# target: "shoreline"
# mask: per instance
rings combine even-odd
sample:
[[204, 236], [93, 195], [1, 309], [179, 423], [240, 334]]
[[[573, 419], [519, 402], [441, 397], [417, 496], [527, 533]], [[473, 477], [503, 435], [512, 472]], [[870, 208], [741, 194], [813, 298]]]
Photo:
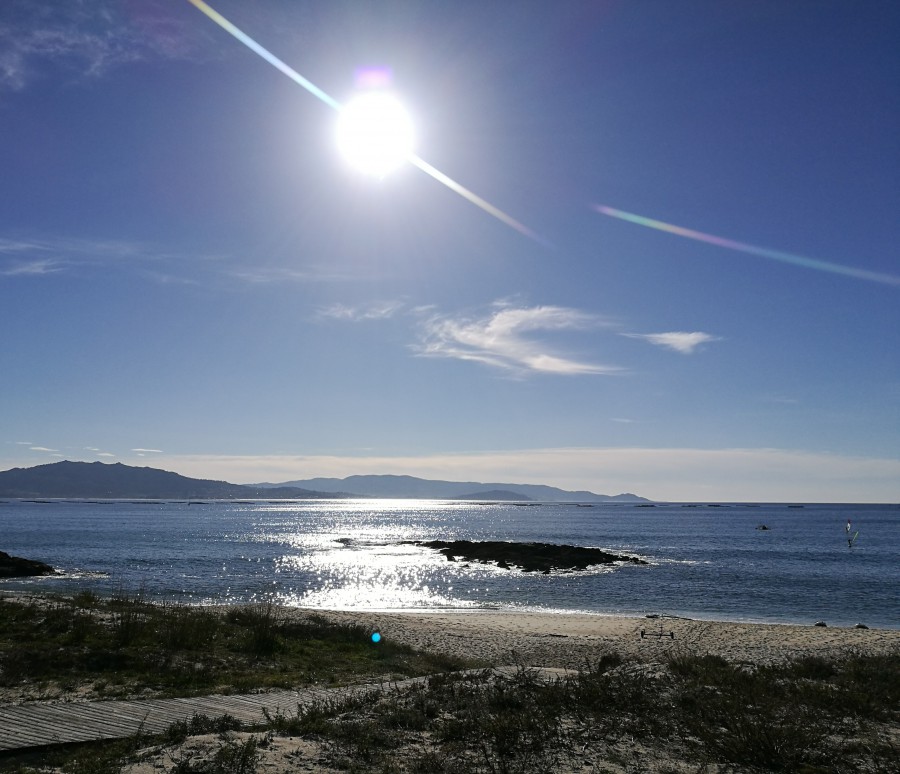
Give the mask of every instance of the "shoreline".
[[[564, 618], [571, 617], [619, 618], [633, 620], [653, 620], [661, 618], [702, 623], [759, 626], [811, 627], [823, 619], [810, 616], [803, 621], [751, 616], [744, 618], [719, 617], [699, 611], [655, 612], [631, 612], [560, 608], [505, 607], [500, 605], [481, 605], [446, 607], [341, 609], [310, 607], [272, 599], [273, 603], [284, 609], [337, 614], [427, 616], [443, 615], [462, 616], [519, 616], [540, 616]], [[70, 597], [72, 592], [39, 588], [41, 580], [58, 580], [61, 576], [39, 576], [34, 578], [16, 579], [35, 582], [30, 588], [4, 588], [0, 581], [0, 599]], [[152, 604], [171, 604], [202, 608], [249, 606], [267, 602], [271, 600], [201, 600], [159, 599], [148, 597], [144, 600]], [[900, 623], [894, 626], [846, 618], [835, 620], [825, 615], [825, 622], [828, 629], [852, 629], [858, 627], [900, 633]], [[80, 573], [69, 577], [84, 577]]]
[[[500, 665], [516, 664], [577, 669], [611, 651], [641, 661], [664, 661], [677, 654], [714, 655], [736, 662], [770, 663], [805, 657], [833, 658], [854, 654], [877, 655], [900, 654], [900, 630], [874, 627], [861, 629], [849, 626], [709, 620], [662, 614], [655, 617], [587, 612], [549, 612], [496, 609], [442, 610], [329, 610], [275, 605], [284, 618], [321, 618], [341, 624], [351, 624], [413, 648]], [[4, 599], [50, 603], [67, 596], [0, 590], [0, 605]], [[245, 602], [188, 606], [221, 609], [252, 606], [261, 603]]]
[[737, 662], [769, 663], [804, 657], [836, 657], [863, 653], [873, 655], [900, 654], [900, 631], [889, 629], [863, 629], [808, 625], [722, 622], [663, 616], [653, 618], [577, 613], [568, 614], [500, 611], [434, 612], [430, 611], [386, 612], [326, 611], [283, 607], [287, 615], [317, 615], [341, 623], [353, 623], [412, 647], [483, 660], [497, 664], [519, 664], [576, 669], [610, 651], [645, 661], [661, 661], [678, 654], [715, 655]]

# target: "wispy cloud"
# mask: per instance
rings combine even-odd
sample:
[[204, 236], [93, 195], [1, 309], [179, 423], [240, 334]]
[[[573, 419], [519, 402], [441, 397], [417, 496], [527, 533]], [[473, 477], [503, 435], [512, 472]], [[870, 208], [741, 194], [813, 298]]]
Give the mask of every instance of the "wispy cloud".
[[132, 451], [140, 454], [149, 453], [159, 454], [163, 453], [162, 450], [157, 449], [135, 448], [130, 451]]
[[186, 266], [193, 274], [209, 266], [221, 271], [221, 256], [196, 254], [182, 254], [137, 241], [73, 238], [49, 236], [42, 238], [24, 239], [0, 238], [0, 277], [25, 277], [120, 267], [136, 271], [160, 283], [197, 283], [196, 279], [178, 274]]
[[299, 268], [292, 266], [236, 266], [231, 268], [226, 272], [229, 277], [235, 280], [252, 285], [262, 285], [288, 282], [303, 283], [326, 282], [344, 282], [357, 280], [359, 275], [337, 271], [332, 267], [323, 265], [309, 264]]
[[14, 277], [17, 276], [36, 276], [57, 273], [63, 270], [64, 266], [64, 262], [53, 258], [44, 258], [39, 259], [20, 261], [13, 261], [6, 265], [0, 266], [0, 276]]
[[707, 343], [721, 340], [720, 337], [701, 332], [664, 332], [662, 333], [641, 334], [633, 333], [622, 333], [623, 336], [647, 341], [655, 345], [670, 349], [683, 354], [691, 354], [702, 345]]
[[33, 446], [29, 447], [31, 451], [48, 452], [57, 452], [60, 450], [39, 446]]
[[0, 253], [22, 253], [37, 250], [41, 250], [46, 249], [45, 245], [39, 242], [10, 239], [0, 237]]
[[62, 73], [69, 79], [99, 76], [117, 66], [147, 59], [183, 59], [195, 56], [201, 37], [206, 38], [205, 32], [185, 24], [161, 3], [122, 3], [116, 0], [93, 0], [85, 2], [36, 3], [31, 0], [4, 0], [0, 31], [0, 90], [22, 90], [52, 68], [56, 74]]
[[340, 304], [335, 304], [319, 310], [317, 314], [318, 318], [340, 320], [354, 322], [389, 319], [404, 309], [404, 304], [399, 301], [381, 301], [368, 304], [355, 306]]
[[556, 306], [514, 307], [498, 303], [498, 308], [486, 317], [472, 318], [435, 315], [425, 322], [422, 342], [418, 350], [422, 356], [449, 358], [478, 362], [519, 375], [534, 373], [565, 375], [606, 374], [620, 373], [623, 369], [565, 355], [533, 335], [541, 333], [593, 329], [607, 324], [599, 317], [574, 309]]

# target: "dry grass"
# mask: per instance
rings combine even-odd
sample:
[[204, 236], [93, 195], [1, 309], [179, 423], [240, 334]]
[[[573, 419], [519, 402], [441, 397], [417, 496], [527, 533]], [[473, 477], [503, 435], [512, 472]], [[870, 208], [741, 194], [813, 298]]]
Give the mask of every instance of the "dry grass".
[[[222, 673], [211, 667], [208, 684], [308, 680], [312, 676], [442, 671], [406, 689], [384, 689], [301, 707], [294, 713], [271, 716], [257, 727], [243, 727], [232, 719], [193, 718], [156, 737], [143, 736], [30, 758], [11, 756], [0, 760], [0, 770], [32, 774], [39, 770], [86, 774], [108, 774], [126, 769], [133, 774], [162, 770], [186, 774], [245, 774], [262, 769], [427, 774], [533, 774], [537, 772], [803, 772], [890, 772], [900, 757], [900, 659], [894, 656], [809, 657], [779, 664], [735, 663], [717, 656], [675, 652], [662, 663], [647, 663], [607, 651], [568, 677], [549, 680], [524, 666], [505, 678], [491, 672], [455, 672], [443, 657], [373, 647], [365, 630], [286, 618], [272, 605], [243, 608], [219, 615], [206, 610], [149, 605], [138, 599], [99, 600], [59, 600], [46, 608], [0, 602], [0, 680], [98, 679], [102, 653], [119, 652], [118, 665], [131, 685], [148, 685], [159, 691], [197, 691], [203, 681], [181, 678], [178, 654], [219, 659]], [[140, 656], [170, 667], [171, 680], [138, 671], [131, 660]], [[35, 656], [17, 652], [26, 639]], [[105, 679], [115, 684], [116, 674], [104, 668]], [[189, 741], [203, 738], [205, 743], [195, 750]]]

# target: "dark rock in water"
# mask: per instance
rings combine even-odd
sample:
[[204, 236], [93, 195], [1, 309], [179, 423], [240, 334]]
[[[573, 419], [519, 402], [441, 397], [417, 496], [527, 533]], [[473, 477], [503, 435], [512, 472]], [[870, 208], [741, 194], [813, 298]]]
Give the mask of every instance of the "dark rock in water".
[[859, 629], [868, 629], [870, 628], [866, 625], [862, 623], [857, 623], [854, 627], [854, 628]]
[[452, 562], [458, 557], [464, 560], [486, 563], [495, 562], [499, 568], [508, 569], [514, 566], [525, 572], [544, 572], [558, 571], [569, 572], [586, 569], [591, 566], [624, 562], [636, 564], [647, 564], [637, 557], [611, 554], [600, 549], [558, 544], [493, 541], [472, 541], [464, 540], [448, 541], [434, 540], [430, 541], [404, 541], [408, 544], [419, 545], [438, 550]]
[[827, 626], [826, 622], [822, 621], [817, 621], [814, 625], [814, 626], [819, 627], [827, 627]]
[[770, 530], [770, 527], [764, 524], [761, 524], [756, 527], [756, 529], [762, 531], [766, 531]]
[[0, 551], [0, 578], [23, 577], [55, 575], [57, 573], [51, 566], [41, 562], [12, 556], [4, 552]]

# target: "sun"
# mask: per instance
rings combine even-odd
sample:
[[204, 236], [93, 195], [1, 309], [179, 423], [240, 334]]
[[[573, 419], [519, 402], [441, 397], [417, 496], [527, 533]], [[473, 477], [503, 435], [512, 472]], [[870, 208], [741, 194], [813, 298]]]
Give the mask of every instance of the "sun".
[[337, 144], [340, 151], [349, 164], [362, 173], [378, 177], [384, 177], [411, 157], [414, 149], [415, 135], [411, 117], [400, 101], [392, 93], [374, 90], [362, 93], [354, 97], [341, 108], [337, 126]]

